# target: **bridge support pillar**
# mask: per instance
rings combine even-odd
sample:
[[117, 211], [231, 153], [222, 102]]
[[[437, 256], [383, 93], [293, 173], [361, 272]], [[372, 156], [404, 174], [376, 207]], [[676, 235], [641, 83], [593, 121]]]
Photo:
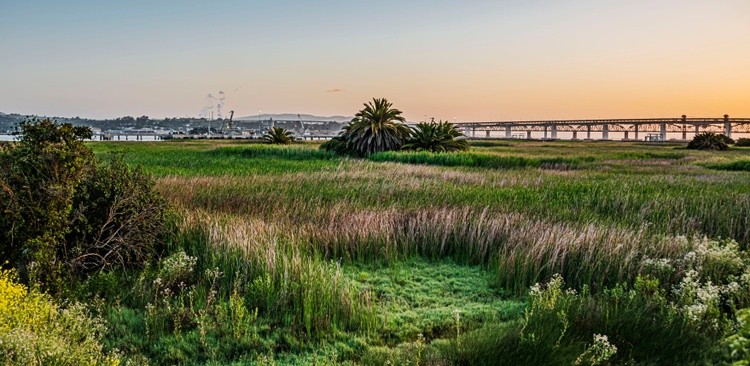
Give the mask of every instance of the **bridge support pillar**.
[[661, 142], [662, 141], [666, 141], [666, 123], [661, 123], [660, 126], [660, 134], [659, 134]]
[[527, 139], [530, 140], [531, 140], [532, 136], [530, 135], [532, 135], [530, 130], [528, 131], [527, 132]]
[[553, 124], [551, 127], [551, 138], [553, 139], [557, 139], [557, 126]]
[[694, 127], [695, 132], [694, 130], [695, 135], [698, 135], [700, 133], [699, 130], [699, 126], [697, 123]]
[[475, 127], [473, 128], [472, 129], [472, 137], [476, 137], [476, 127]]
[[585, 139], [590, 140], [591, 140], [591, 125], [587, 125], [587, 138]]
[[544, 139], [547, 139], [548, 137], [548, 126], [546, 125], [544, 125]]
[[506, 126], [505, 129], [505, 136], [506, 138], [510, 138], [512, 137], [511, 126]]
[[729, 115], [724, 114], [724, 127], [725, 133], [724, 133], [727, 137], [731, 138], [732, 132], [732, 128], [731, 124], [729, 120]]
[[638, 140], [639, 138], [639, 125], [634, 125], [634, 136], [635, 140]]
[[607, 124], [603, 124], [602, 127], [602, 139], [605, 140], [609, 140], [609, 135], [608, 137], [609, 129], [609, 125]]
[[686, 125], [683, 124], [682, 133], [682, 140], [687, 140], [687, 129]]
[[486, 133], [486, 138], [489, 138], [490, 136], [490, 130], [487, 130]]
[[579, 131], [573, 131], [573, 140], [577, 140], [578, 139], [577, 136], [577, 132]]
[[629, 131], [625, 130], [627, 131], [624, 131], [624, 140], [627, 140], [625, 141], [629, 140]]

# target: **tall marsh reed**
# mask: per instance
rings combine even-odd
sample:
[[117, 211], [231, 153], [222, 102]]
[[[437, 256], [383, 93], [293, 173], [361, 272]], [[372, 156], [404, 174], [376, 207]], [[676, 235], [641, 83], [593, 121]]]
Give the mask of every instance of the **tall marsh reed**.
[[[310, 310], [321, 315], [324, 324], [332, 324], [350, 316], [355, 307], [366, 307], [368, 295], [363, 298], [352, 297], [351, 290], [340, 278], [339, 262], [373, 261], [386, 263], [418, 256], [435, 259], [450, 257], [462, 263], [484, 265], [495, 273], [497, 285], [522, 293], [531, 285], [562, 273], [571, 285], [601, 288], [623, 282], [630, 282], [645, 271], [648, 263], [656, 259], [672, 260], [683, 256], [693, 248], [693, 243], [701, 239], [651, 235], [645, 226], [636, 230], [607, 225], [560, 223], [516, 213], [500, 213], [464, 207], [415, 210], [351, 211], [343, 210], [317, 211], [317, 221], [278, 220], [272, 223], [244, 216], [219, 216], [193, 210], [183, 214], [183, 230], [199, 229], [207, 234], [208, 248], [213, 248], [206, 256], [222, 263], [228, 273], [238, 273], [251, 291], [250, 297], [263, 309], [295, 309], [295, 320], [300, 321], [306, 316], [305, 297], [326, 294], [326, 298], [314, 299], [322, 309]], [[338, 304], [351, 304], [341, 313], [332, 310]], [[310, 294], [296, 287], [303, 285], [315, 290]], [[329, 288], [323, 286], [316, 278], [326, 278], [325, 283], [334, 285]], [[239, 251], [242, 255], [231, 255]]]
[[357, 291], [344, 277], [339, 264], [305, 252], [303, 246], [297, 245], [295, 234], [286, 232], [275, 224], [271, 224], [260, 221], [210, 215], [197, 211], [181, 212], [177, 227], [178, 231], [187, 234], [177, 235], [177, 244], [203, 261], [198, 263], [199, 269], [208, 270], [215, 268], [224, 274], [216, 287], [222, 296], [228, 297], [233, 289], [239, 288], [244, 295], [249, 307], [259, 309], [260, 313], [277, 319], [286, 325], [299, 327], [309, 337], [338, 330], [366, 330], [375, 326], [375, 319], [370, 294]]

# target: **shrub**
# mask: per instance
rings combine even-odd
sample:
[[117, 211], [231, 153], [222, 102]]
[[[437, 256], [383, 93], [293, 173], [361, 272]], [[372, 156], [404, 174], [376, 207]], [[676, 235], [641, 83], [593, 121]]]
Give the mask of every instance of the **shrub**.
[[73, 211], [73, 198], [76, 188], [84, 178], [88, 167], [93, 159], [93, 153], [83, 144], [82, 139], [91, 137], [91, 131], [85, 127], [78, 127], [67, 124], [59, 125], [47, 119], [40, 121], [34, 120], [22, 122], [19, 126], [20, 140], [13, 144], [3, 145], [0, 154], [0, 202], [0, 254], [19, 270], [20, 274], [28, 279], [37, 280], [53, 285], [63, 285], [64, 264], [56, 256], [65, 236], [70, 230], [70, 218]]
[[707, 132], [696, 135], [692, 141], [688, 144], [687, 148], [697, 150], [705, 150], [724, 151], [729, 149], [726, 136], [722, 134], [718, 134]]
[[197, 262], [197, 257], [188, 256], [184, 251], [179, 251], [160, 261], [160, 267], [157, 273], [157, 277], [164, 288], [174, 288], [182, 283], [189, 283]]
[[750, 138], [739, 138], [735, 143], [734, 145], [738, 147], [746, 147], [750, 146]]
[[49, 297], [15, 282], [14, 276], [8, 271], [0, 271], [0, 365], [119, 365], [119, 360], [116, 354], [104, 353], [101, 340], [106, 329], [104, 322], [100, 319], [90, 317], [83, 306], [79, 304], [73, 304], [63, 308], [56, 306]]
[[614, 356], [617, 352], [617, 347], [609, 343], [608, 337], [605, 335], [595, 334], [593, 344], [587, 347], [585, 351], [575, 360], [575, 365], [599, 365], [604, 363]]
[[108, 163], [92, 167], [86, 179], [78, 186], [74, 197], [71, 230], [65, 241], [65, 251], [58, 254], [78, 273], [108, 268], [113, 266], [126, 267], [142, 264], [161, 250], [161, 237], [164, 230], [164, 217], [167, 204], [155, 190], [153, 180], [139, 168], [129, 168], [120, 155], [113, 155]]
[[719, 134], [719, 135], [724, 142], [728, 145], [733, 145], [735, 144], [735, 140], [728, 136], [723, 134]]
[[273, 127], [267, 131], [267, 133], [262, 136], [262, 141], [272, 144], [290, 144], [296, 140], [292, 132], [286, 129], [279, 127]]
[[591, 294], [585, 286], [580, 293], [565, 287], [561, 276], [555, 276], [549, 283], [532, 287], [525, 316], [514, 328], [491, 326], [471, 333], [460, 339], [460, 346], [454, 357], [462, 364], [586, 364], [590, 365], [603, 363], [622, 364], [638, 363], [653, 364], [674, 364], [697, 363], [711, 357], [710, 351], [721, 333], [715, 329], [705, 329], [688, 319], [668, 301], [666, 292], [660, 289], [658, 281], [642, 277], [638, 278], [633, 286], [620, 285], [606, 290], [599, 294]]
[[734, 362], [732, 366], [743, 366], [750, 365], [750, 308], [742, 309], [737, 312], [737, 319], [738, 323], [736, 332], [735, 332], [724, 339], [724, 343], [727, 351], [727, 359]]
[[57, 291], [67, 288], [72, 277], [80, 273], [117, 266], [128, 266], [142, 263], [154, 250], [163, 225], [165, 203], [154, 191], [152, 181], [138, 169], [130, 169], [119, 159], [114, 159], [107, 165], [98, 166], [91, 150], [85, 146], [82, 140], [91, 136], [89, 128], [56, 123], [49, 120], [37, 121], [23, 121], [19, 126], [20, 141], [4, 146], [0, 152], [0, 165], [7, 168], [0, 171], [0, 255], [8, 259], [24, 280], [40, 283], [48, 289]]
[[455, 139], [464, 135], [450, 122], [441, 121], [436, 123], [434, 120], [429, 123], [423, 122], [412, 128], [409, 138], [402, 148], [409, 150], [439, 152], [463, 151], [468, 150], [469, 145], [467, 140], [459, 140]]

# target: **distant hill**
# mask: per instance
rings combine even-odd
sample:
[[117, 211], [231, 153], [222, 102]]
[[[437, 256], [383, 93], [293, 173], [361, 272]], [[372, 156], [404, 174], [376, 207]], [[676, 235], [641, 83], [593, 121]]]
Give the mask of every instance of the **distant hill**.
[[249, 121], [261, 119], [262, 120], [274, 119], [275, 120], [283, 120], [296, 121], [300, 120], [307, 121], [321, 121], [342, 122], [346, 122], [350, 121], [353, 117], [339, 116], [327, 116], [329, 117], [311, 115], [307, 114], [297, 114], [286, 113], [282, 114], [270, 114], [252, 115], [243, 117], [235, 118], [237, 120]]

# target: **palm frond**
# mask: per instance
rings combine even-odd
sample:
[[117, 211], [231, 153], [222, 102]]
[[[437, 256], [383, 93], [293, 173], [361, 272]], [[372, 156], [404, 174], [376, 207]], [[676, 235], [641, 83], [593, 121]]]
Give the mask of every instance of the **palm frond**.
[[383, 97], [364, 104], [364, 108], [357, 113], [350, 123], [346, 125], [338, 136], [332, 140], [321, 145], [322, 149], [355, 155], [364, 156], [383, 151], [398, 150], [408, 138], [411, 130], [405, 124], [405, 119], [401, 116], [402, 112], [398, 109], [392, 108], [392, 104]]
[[290, 144], [296, 140], [292, 132], [286, 129], [279, 127], [272, 127], [262, 136], [262, 140], [268, 143], [273, 144]]
[[409, 150], [439, 152], [462, 151], [468, 150], [469, 146], [468, 141], [461, 139], [456, 139], [464, 136], [452, 123], [443, 121], [435, 122], [420, 122], [416, 127], [412, 128], [409, 138], [402, 148]]

